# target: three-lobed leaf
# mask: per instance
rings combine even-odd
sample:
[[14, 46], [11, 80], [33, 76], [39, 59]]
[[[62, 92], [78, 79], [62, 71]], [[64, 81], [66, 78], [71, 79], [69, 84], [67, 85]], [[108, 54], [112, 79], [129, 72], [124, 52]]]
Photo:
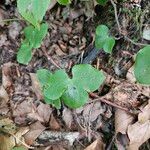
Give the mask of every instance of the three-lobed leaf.
[[150, 85], [150, 45], [148, 46], [147, 46], [142, 49], [137, 53], [134, 66], [134, 73], [137, 81], [142, 84], [149, 85]]
[[64, 70], [57, 70], [49, 79], [47, 82], [47, 86], [49, 86], [45, 89], [44, 90], [44, 94], [48, 99], [55, 100], [61, 97], [64, 91], [66, 90], [68, 81], [69, 80], [68, 76]]
[[[61, 102], [60, 104], [60, 99], [63, 100], [64, 104], [71, 108], [76, 108], [80, 107], [86, 103], [88, 99], [88, 92], [94, 91], [98, 89], [105, 79], [105, 77], [101, 71], [99, 71], [91, 66], [92, 65], [85, 64], [81, 64], [79, 65], [75, 65], [72, 70], [72, 72], [73, 78], [71, 79], [68, 77], [64, 70], [59, 70], [57, 71], [53, 74], [52, 75], [44, 69], [45, 70], [40, 70], [37, 72], [37, 76], [43, 87], [45, 87], [43, 91], [45, 98], [45, 102], [54, 106], [58, 108], [60, 108]], [[41, 72], [45, 71], [44, 72], [44, 73]], [[45, 83], [46, 85], [46, 86], [44, 85]]]
[[43, 23], [40, 28], [41, 29], [38, 29], [32, 26], [29, 26], [24, 29], [25, 39], [22, 44], [18, 52], [17, 57], [17, 61], [22, 64], [26, 64], [27, 65], [32, 58], [32, 49], [35, 48], [39, 48], [41, 44], [43, 39], [46, 35], [48, 29], [48, 25], [44, 23]]
[[103, 25], [99, 25], [98, 27], [97, 25], [96, 31], [95, 42], [95, 46], [97, 49], [101, 49], [103, 48], [105, 52], [110, 53], [111, 55], [112, 51], [112, 50], [115, 44], [115, 39], [113, 37], [109, 36], [109, 30], [107, 26]]
[[50, 3], [50, 0], [17, 0], [17, 7], [19, 12], [22, 16], [24, 18], [30, 23], [34, 26], [39, 29], [40, 28], [40, 24], [43, 19], [44, 16], [47, 10]]

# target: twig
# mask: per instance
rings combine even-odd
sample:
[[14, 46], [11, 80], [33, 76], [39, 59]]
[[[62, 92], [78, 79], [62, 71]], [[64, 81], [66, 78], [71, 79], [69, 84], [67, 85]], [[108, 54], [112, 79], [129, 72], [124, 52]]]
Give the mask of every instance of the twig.
[[45, 49], [46, 48], [42, 48], [42, 50], [44, 54], [51, 63], [55, 66], [60, 69], [62, 69], [62, 68], [59, 64], [55, 62], [51, 56], [49, 56]]
[[124, 38], [125, 39], [135, 45], [140, 46], [147, 46], [148, 44], [139, 43], [134, 41], [122, 33], [121, 26], [119, 22], [118, 16], [117, 9], [115, 2], [112, 0], [110, 0], [112, 5], [114, 9], [115, 14], [115, 18], [118, 28], [119, 32]]
[[112, 0], [110, 0], [112, 5], [113, 5], [113, 7], [114, 9], [116, 22], [118, 27], [119, 33], [121, 33], [121, 28], [118, 18], [117, 8], [115, 2]]
[[112, 106], [118, 108], [127, 112], [131, 113], [129, 109], [128, 111], [128, 109], [118, 105], [110, 101], [103, 98], [101, 98], [97, 95], [94, 93], [90, 93], [91, 96], [97, 98], [92, 101], [91, 101], [87, 103], [92, 103], [98, 101], [100, 101]]

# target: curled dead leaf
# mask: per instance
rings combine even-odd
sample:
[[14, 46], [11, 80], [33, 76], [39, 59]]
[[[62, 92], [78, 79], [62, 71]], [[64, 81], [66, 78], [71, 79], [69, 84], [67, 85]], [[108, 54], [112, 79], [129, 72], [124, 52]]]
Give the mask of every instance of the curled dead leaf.
[[105, 150], [105, 146], [103, 142], [100, 140], [98, 139], [96, 140], [86, 148], [83, 150]]

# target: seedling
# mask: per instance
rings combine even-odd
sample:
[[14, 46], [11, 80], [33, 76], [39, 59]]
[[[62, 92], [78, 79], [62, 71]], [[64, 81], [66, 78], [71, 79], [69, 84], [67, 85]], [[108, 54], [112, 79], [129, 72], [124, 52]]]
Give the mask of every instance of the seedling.
[[107, 26], [105, 25], [99, 25], [99, 27], [98, 25], [96, 29], [95, 42], [95, 47], [98, 49], [102, 49], [106, 52], [111, 54], [112, 52], [112, 50], [115, 44], [115, 39], [113, 37], [109, 36], [109, 30]]
[[49, 104], [51, 104], [57, 108], [61, 108], [61, 100], [66, 105], [71, 108], [77, 108], [82, 106], [87, 102], [88, 98], [88, 92], [92, 92], [98, 89], [100, 85], [104, 82], [105, 78], [104, 74], [100, 71], [92, 67], [91, 65], [87, 64], [82, 64], [78, 65], [75, 65], [72, 69], [72, 78], [69, 78], [65, 71], [61, 69], [52, 74], [48, 70], [44, 69], [38, 70], [37, 73], [38, 80], [40, 81], [43, 92], [43, 94], [45, 98], [45, 102]]
[[29, 1], [23, 0], [17, 0], [17, 7], [19, 12], [26, 21], [31, 24], [24, 29], [25, 38], [23, 42], [22, 43], [17, 55], [17, 61], [20, 63], [24, 64], [28, 64], [32, 57], [32, 49], [35, 48], [35, 49], [40, 47], [42, 40], [46, 35], [48, 29], [48, 25], [44, 23], [42, 23], [42, 21], [50, 2], [50, 0], [27, 0]]

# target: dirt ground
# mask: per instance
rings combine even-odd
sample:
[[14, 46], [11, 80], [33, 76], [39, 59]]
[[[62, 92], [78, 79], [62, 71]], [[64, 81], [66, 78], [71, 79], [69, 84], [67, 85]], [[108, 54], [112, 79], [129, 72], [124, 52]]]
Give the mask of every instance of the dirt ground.
[[[16, 55], [21, 42], [24, 37], [22, 30], [26, 26], [26, 22], [22, 20], [17, 10], [15, 0], [1, 0], [0, 3], [0, 150], [9, 150], [16, 146], [21, 146], [25, 149], [48, 150], [121, 150], [125, 149], [134, 150], [138, 149], [145, 150], [150, 150], [150, 145], [149, 141], [150, 135], [150, 88], [136, 83], [133, 71], [134, 59], [137, 52], [146, 44], [150, 44], [150, 40], [144, 39], [143, 34], [144, 30], [150, 29], [150, 2], [145, 0], [135, 0], [123, 1], [111, 0], [104, 6], [97, 5], [94, 0], [88, 1], [81, 1], [75, 0], [68, 6], [61, 6], [53, 1], [53, 5], [48, 10], [44, 19], [49, 25], [48, 33], [41, 46], [38, 50], [34, 51], [32, 59], [29, 65], [21, 65], [16, 60]], [[53, 72], [60, 67], [66, 69], [67, 72], [70, 73], [72, 65], [83, 63], [92, 64], [95, 68], [103, 70], [106, 76], [105, 82], [98, 90], [93, 93], [89, 93], [89, 102], [81, 108], [77, 109], [70, 109], [64, 105], [58, 110], [50, 105], [46, 104], [43, 100], [43, 96], [40, 90], [38, 81], [35, 74], [38, 69], [42, 68], [46, 68]], [[105, 24], [109, 27], [111, 35], [115, 37], [116, 43], [111, 55], [106, 53], [102, 50], [96, 51], [94, 45], [95, 32], [96, 26], [101, 24]], [[119, 25], [121, 28], [121, 33], [118, 29]], [[117, 15], [114, 9], [117, 8]], [[117, 20], [120, 22], [118, 27]], [[112, 3], [115, 2], [115, 7]]]

